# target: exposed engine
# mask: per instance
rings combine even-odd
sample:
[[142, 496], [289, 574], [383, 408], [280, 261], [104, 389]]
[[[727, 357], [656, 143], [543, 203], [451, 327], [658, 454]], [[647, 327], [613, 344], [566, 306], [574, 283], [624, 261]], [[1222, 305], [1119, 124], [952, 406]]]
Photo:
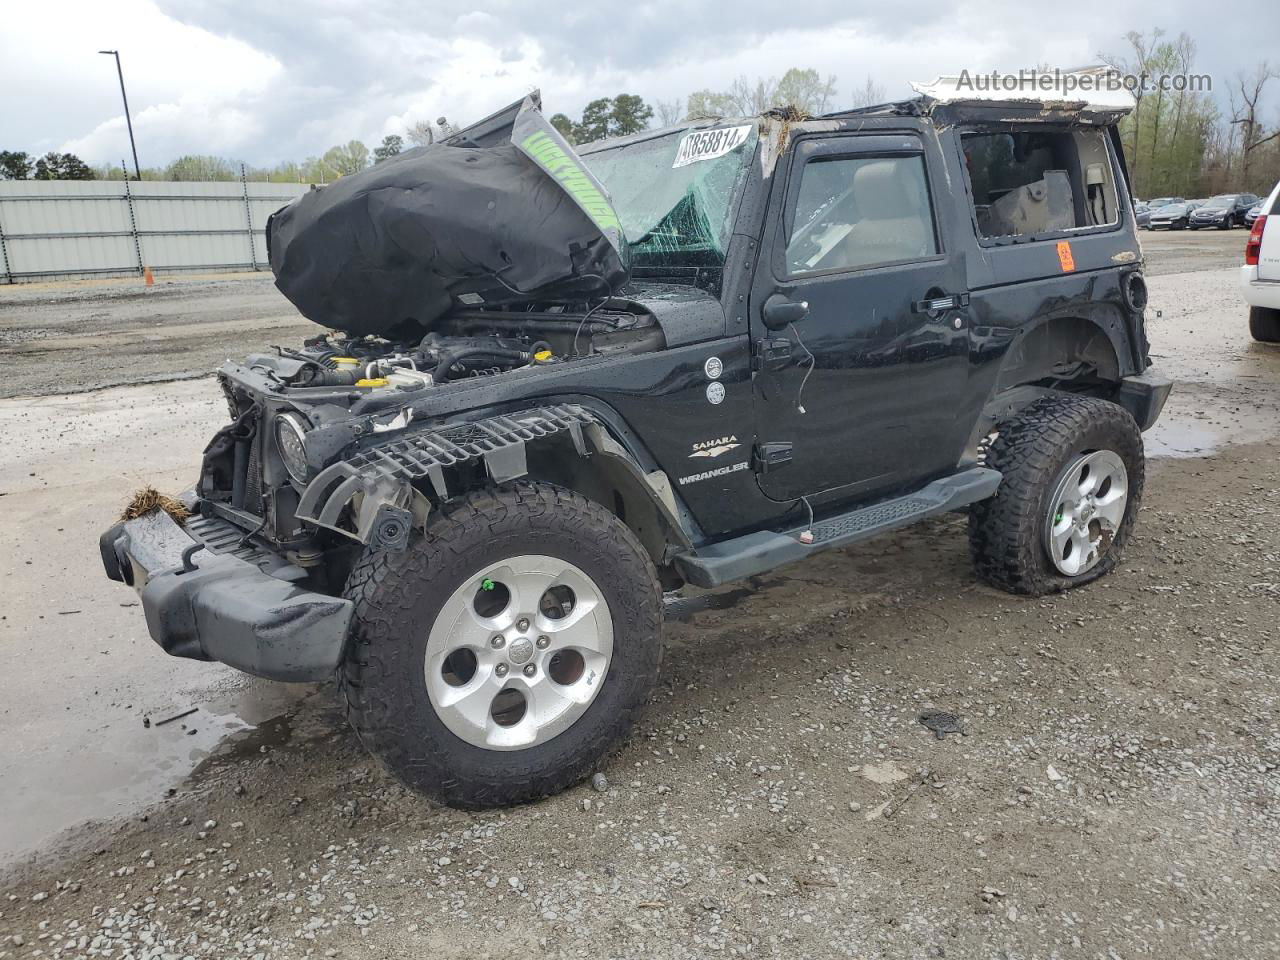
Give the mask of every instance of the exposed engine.
[[360, 392], [382, 388], [412, 391], [461, 380], [504, 373], [519, 368], [568, 362], [590, 356], [658, 350], [665, 346], [662, 332], [651, 313], [639, 312], [625, 300], [574, 309], [561, 305], [520, 310], [457, 310], [417, 343], [400, 343], [376, 337], [353, 338], [330, 332], [305, 341], [299, 349], [276, 347], [277, 355], [249, 357], [248, 365], [263, 370], [287, 388], [348, 388]]

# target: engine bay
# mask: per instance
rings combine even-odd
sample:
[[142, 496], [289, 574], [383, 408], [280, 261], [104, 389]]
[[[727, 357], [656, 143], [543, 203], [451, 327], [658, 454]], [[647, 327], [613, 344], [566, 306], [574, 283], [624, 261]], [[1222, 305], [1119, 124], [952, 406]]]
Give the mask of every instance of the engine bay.
[[318, 390], [347, 392], [354, 398], [364, 395], [383, 395], [388, 391], [407, 393], [526, 368], [561, 364], [593, 357], [661, 350], [666, 344], [662, 329], [652, 314], [633, 301], [610, 298], [592, 305], [531, 305], [518, 309], [472, 309], [456, 311], [416, 342], [394, 341], [375, 336], [353, 337], [332, 330], [307, 340], [299, 348], [274, 347], [275, 353], [249, 356], [246, 366], [267, 376], [280, 388], [288, 392]]

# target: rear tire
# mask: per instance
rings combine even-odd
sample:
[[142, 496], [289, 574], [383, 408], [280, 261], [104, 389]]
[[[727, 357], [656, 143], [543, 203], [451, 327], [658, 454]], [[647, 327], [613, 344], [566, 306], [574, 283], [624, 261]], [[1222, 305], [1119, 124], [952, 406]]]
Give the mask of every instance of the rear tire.
[[997, 437], [988, 450], [985, 464], [1002, 472], [1003, 479], [996, 495], [971, 507], [969, 522], [970, 552], [978, 574], [989, 583], [1011, 593], [1038, 596], [1082, 586], [1110, 572], [1117, 564], [1133, 527], [1140, 504], [1145, 468], [1141, 433], [1131, 414], [1114, 403], [1090, 397], [1059, 396], [1040, 399], [1000, 425]]
[[473, 493], [434, 512], [424, 535], [416, 535], [404, 551], [368, 550], [350, 574], [345, 593], [356, 605], [348, 656], [339, 676], [351, 722], [363, 743], [404, 785], [454, 806], [477, 809], [531, 801], [559, 792], [588, 776], [628, 733], [655, 684], [661, 655], [661, 593], [653, 563], [632, 532], [607, 510], [575, 493], [546, 484], [524, 483]]
[[1250, 332], [1254, 340], [1261, 342], [1272, 343], [1280, 342], [1280, 310], [1261, 307], [1251, 306], [1249, 316], [1249, 322]]

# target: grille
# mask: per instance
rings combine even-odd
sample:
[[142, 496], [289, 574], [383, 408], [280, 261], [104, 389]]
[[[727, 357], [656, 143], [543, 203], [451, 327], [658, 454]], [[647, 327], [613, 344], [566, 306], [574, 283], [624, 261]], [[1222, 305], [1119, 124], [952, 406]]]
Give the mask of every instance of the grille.
[[262, 439], [262, 432], [259, 428], [256, 436], [250, 440], [250, 452], [248, 457], [245, 484], [245, 502], [244, 507], [247, 511], [260, 516], [262, 512], [262, 472], [260, 450]]
[[593, 420], [580, 406], [561, 405], [509, 416], [495, 417], [460, 425], [445, 427], [397, 440], [377, 444], [352, 457], [348, 463], [357, 470], [367, 467], [379, 467], [400, 478], [418, 478], [427, 476], [429, 470], [479, 458], [490, 453], [560, 431], [577, 429]]

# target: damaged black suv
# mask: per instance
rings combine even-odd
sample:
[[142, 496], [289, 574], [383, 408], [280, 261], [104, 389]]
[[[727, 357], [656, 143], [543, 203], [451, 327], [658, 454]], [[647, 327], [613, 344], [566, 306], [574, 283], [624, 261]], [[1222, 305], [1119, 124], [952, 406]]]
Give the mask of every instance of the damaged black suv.
[[1134, 524], [1145, 477], [1142, 432], [1156, 421], [1171, 384], [1151, 370], [1143, 316], [1147, 293], [1116, 125], [1124, 110], [1082, 102], [986, 102], [931, 96], [811, 119], [789, 110], [744, 119], [709, 119], [573, 149], [552, 130], [532, 97], [446, 140], [304, 196], [273, 217], [269, 237], [278, 286], [327, 333], [219, 369], [231, 419], [209, 442], [196, 486], [172, 503], [111, 527], [100, 543], [107, 574], [138, 589], [151, 634], [166, 651], [285, 681], [337, 679], [361, 739], [405, 784], [457, 806], [479, 807], [533, 800], [580, 781], [625, 737], [659, 673], [664, 589], [716, 586], [949, 511], [967, 510], [973, 560], [982, 579], [1014, 593], [1037, 595], [1084, 585], [1115, 567]]

